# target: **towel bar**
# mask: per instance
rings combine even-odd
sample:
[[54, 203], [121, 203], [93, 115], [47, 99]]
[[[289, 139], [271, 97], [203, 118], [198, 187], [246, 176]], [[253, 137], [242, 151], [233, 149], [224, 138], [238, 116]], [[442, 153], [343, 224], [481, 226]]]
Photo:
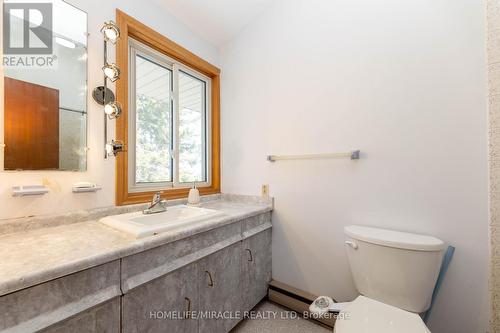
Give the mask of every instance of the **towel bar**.
[[360, 150], [355, 150], [350, 152], [340, 153], [331, 153], [315, 154], [293, 155], [268, 155], [266, 159], [270, 162], [274, 162], [278, 160], [289, 160], [308, 159], [312, 159], [335, 158], [345, 158], [343, 157], [349, 158], [352, 160], [356, 160], [360, 158]]

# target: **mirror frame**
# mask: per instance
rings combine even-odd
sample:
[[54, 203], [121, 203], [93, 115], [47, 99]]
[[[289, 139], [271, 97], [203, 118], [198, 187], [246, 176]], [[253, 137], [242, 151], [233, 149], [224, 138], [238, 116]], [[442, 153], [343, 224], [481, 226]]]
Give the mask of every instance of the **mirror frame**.
[[[69, 172], [80, 173], [88, 171], [88, 160], [89, 156], [88, 151], [90, 150], [89, 143], [89, 137], [90, 133], [89, 124], [89, 58], [89, 16], [88, 12], [64, 0], [59, 0], [64, 3], [86, 14], [85, 39], [86, 37], [86, 55], [85, 64], [86, 68], [85, 83], [85, 113], [86, 117], [85, 122], [85, 168], [78, 170], [45, 169], [33, 170], [5, 170], [4, 164], [5, 146], [4, 142], [5, 138], [5, 119], [4, 121], [5, 98], [4, 94], [5, 90], [4, 84], [5, 72], [3, 66], [0, 66], [0, 91], [0, 104], [1, 102], [0, 117], [1, 122], [0, 131], [0, 172], [5, 173], [30, 172], [32, 173], [37, 172]], [[0, 15], [4, 16], [3, 7], [5, 0], [2, 0], [2, 5], [0, 11]], [[0, 43], [0, 52], [3, 58], [3, 43]], [[3, 34], [3, 24], [0, 24], [0, 34]]]

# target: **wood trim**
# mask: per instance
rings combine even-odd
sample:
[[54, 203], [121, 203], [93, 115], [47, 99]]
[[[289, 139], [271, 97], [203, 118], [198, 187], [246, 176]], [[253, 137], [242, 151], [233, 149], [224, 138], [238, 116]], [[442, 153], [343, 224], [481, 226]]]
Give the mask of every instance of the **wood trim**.
[[[116, 98], [123, 106], [122, 115], [116, 120], [116, 139], [123, 141], [126, 150], [116, 156], [116, 205], [124, 205], [151, 201], [153, 191], [128, 193], [128, 72], [128, 39], [131, 37], [168, 56], [175, 59], [189, 67], [198, 71], [212, 79], [211, 111], [211, 130], [212, 135], [211, 142], [212, 161], [211, 166], [211, 186], [205, 187], [198, 187], [201, 195], [220, 193], [220, 69], [214, 66], [181, 46], [118, 9], [116, 9], [116, 22], [120, 29], [121, 37], [117, 43], [116, 56], [117, 65], [122, 69], [122, 74], [116, 85]], [[162, 190], [162, 198], [170, 199], [187, 197], [189, 189], [185, 188], [175, 188]]]

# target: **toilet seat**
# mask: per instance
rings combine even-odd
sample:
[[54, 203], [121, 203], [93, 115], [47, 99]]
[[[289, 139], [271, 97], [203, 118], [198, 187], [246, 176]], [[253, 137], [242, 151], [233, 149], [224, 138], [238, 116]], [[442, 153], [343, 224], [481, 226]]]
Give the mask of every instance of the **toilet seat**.
[[403, 332], [408, 333], [430, 333], [419, 315], [383, 303], [363, 296], [359, 296], [343, 311], [339, 315], [335, 323], [334, 333], [399, 333]]

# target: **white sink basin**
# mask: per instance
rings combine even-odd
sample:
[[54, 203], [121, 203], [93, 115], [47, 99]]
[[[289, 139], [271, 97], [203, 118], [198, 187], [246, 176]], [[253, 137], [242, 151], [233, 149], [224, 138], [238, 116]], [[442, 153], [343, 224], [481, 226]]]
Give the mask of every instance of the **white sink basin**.
[[167, 211], [160, 213], [146, 215], [141, 212], [137, 212], [111, 216], [105, 217], [99, 221], [118, 230], [133, 234], [136, 238], [140, 238], [153, 235], [180, 227], [204, 221], [215, 217], [219, 217], [225, 215], [224, 213], [216, 210], [182, 205], [167, 207]]

